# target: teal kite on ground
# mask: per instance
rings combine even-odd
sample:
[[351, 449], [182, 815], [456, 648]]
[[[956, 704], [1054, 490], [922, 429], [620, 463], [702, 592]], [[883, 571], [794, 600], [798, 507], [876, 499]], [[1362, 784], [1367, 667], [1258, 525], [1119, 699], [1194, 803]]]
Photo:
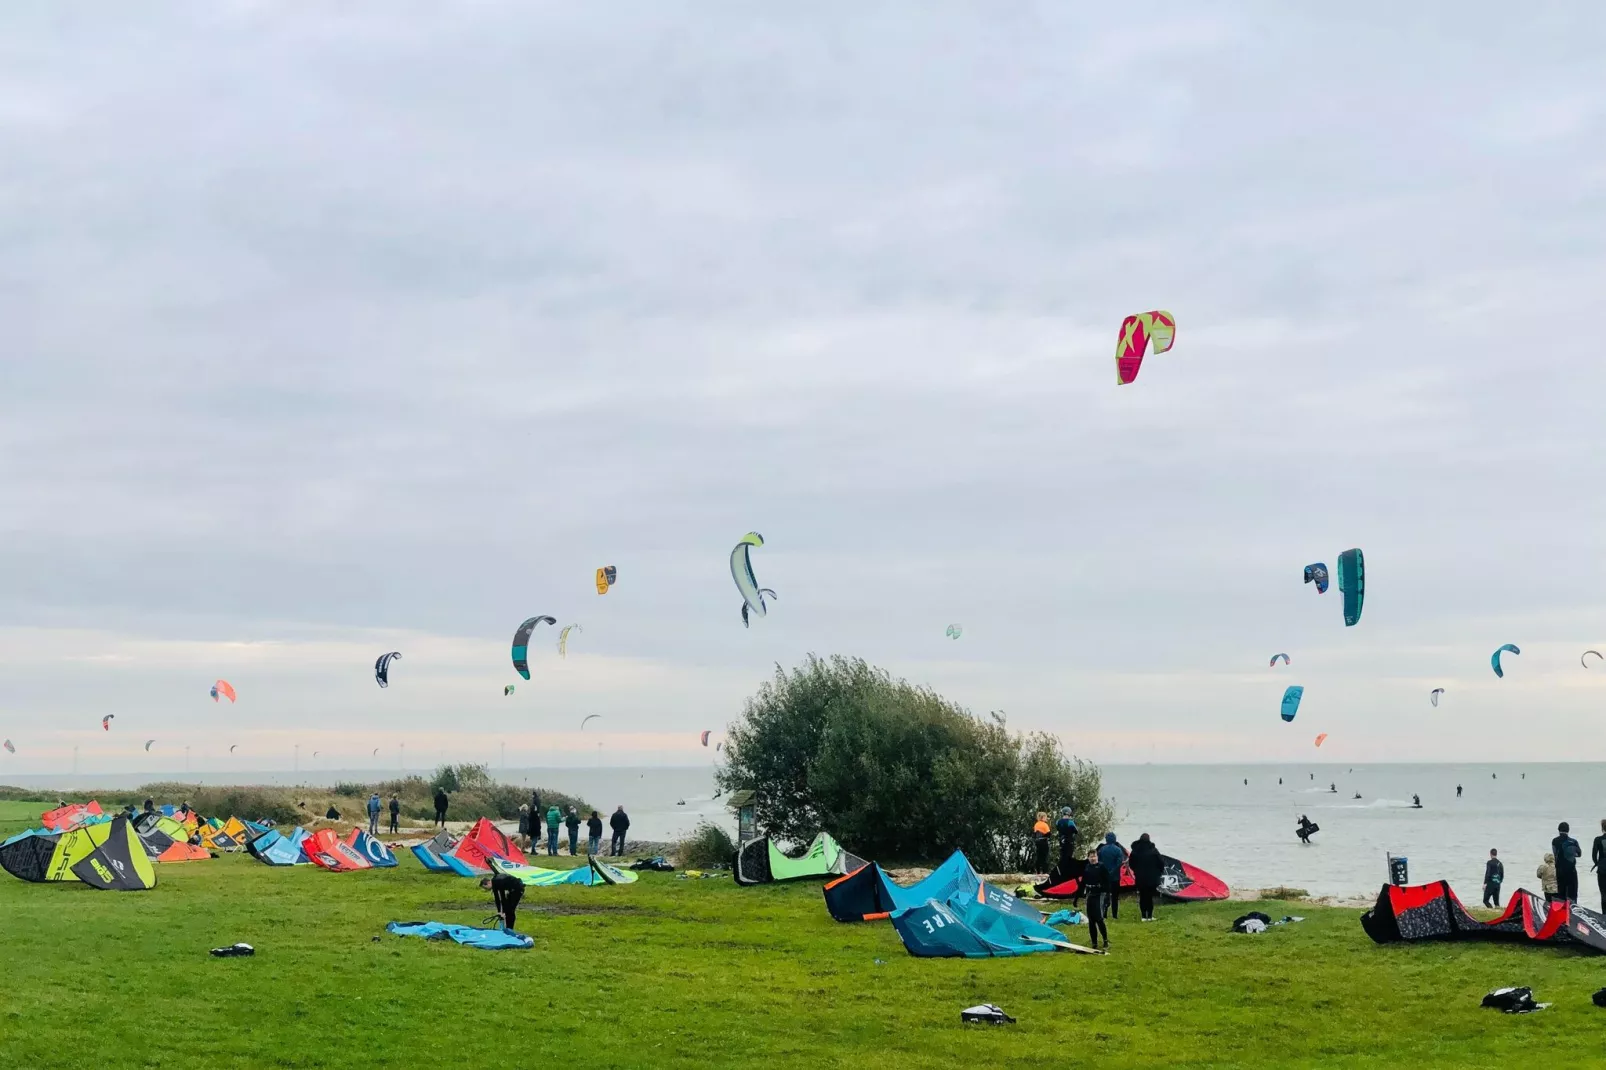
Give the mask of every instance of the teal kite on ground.
[[1491, 656], [1491, 666], [1497, 678], [1504, 678], [1501, 656], [1503, 652], [1508, 652], [1514, 655], [1520, 655], [1521, 651], [1516, 645], [1508, 643], [1498, 648]]

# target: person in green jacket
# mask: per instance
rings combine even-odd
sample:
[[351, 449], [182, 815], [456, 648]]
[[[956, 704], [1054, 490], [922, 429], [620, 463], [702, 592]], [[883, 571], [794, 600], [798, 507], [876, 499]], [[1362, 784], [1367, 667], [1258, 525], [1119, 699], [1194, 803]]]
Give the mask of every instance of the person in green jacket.
[[559, 831], [562, 824], [562, 814], [559, 808], [554, 804], [547, 810], [546, 819], [548, 836], [547, 847], [547, 855], [552, 856], [558, 855], [558, 843]]

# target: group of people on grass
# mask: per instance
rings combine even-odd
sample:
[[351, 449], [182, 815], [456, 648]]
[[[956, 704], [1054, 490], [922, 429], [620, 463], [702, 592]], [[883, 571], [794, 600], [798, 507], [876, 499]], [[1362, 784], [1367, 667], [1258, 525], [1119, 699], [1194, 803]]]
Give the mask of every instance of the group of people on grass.
[[[1071, 807], [1065, 806], [1051, 827], [1046, 812], [1038, 812], [1032, 831], [1033, 862], [1035, 870], [1061, 882], [1077, 878], [1078, 883], [1071, 900], [1072, 907], [1084, 900], [1092, 947], [1109, 948], [1109, 939], [1106, 918], [1118, 918], [1122, 868], [1131, 869], [1138, 894], [1141, 922], [1153, 922], [1155, 899], [1163, 877], [1163, 859], [1148, 833], [1142, 833], [1130, 850], [1121, 844], [1113, 831], [1104, 833], [1103, 842], [1093, 847], [1083, 856], [1078, 854], [1079, 830]], [[1048, 864], [1052, 836], [1058, 837], [1058, 866], [1051, 872]]]
[[[1534, 875], [1540, 880], [1545, 901], [1566, 901], [1577, 905], [1579, 893], [1578, 864], [1583, 854], [1579, 841], [1570, 835], [1570, 823], [1563, 821], [1558, 826], [1558, 833]], [[1504, 876], [1504, 868], [1496, 849], [1490, 849], [1484, 875], [1483, 906], [1496, 908], [1500, 907], [1500, 892]], [[1601, 834], [1594, 838], [1591, 851], [1592, 869], [1596, 871], [1603, 912], [1606, 912], [1606, 820], [1601, 821]]]
[[[570, 857], [577, 855], [579, 832], [582, 820], [573, 805], [564, 809], [553, 803], [545, 809], [546, 853], [550, 856], [558, 856], [560, 830], [566, 830]], [[534, 851], [539, 842], [543, 819], [539, 792], [532, 792], [531, 802], [519, 807], [519, 832], [524, 850]], [[616, 857], [624, 854], [626, 835], [631, 821], [620, 804], [608, 820], [611, 833], [609, 854]], [[587, 856], [599, 855], [604, 824], [598, 811], [593, 810], [584, 821], [587, 833]]]

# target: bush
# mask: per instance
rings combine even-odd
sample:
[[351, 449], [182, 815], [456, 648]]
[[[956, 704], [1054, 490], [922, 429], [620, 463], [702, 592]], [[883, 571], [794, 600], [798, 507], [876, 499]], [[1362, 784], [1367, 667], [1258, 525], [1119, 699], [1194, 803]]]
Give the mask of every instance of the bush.
[[678, 842], [672, 850], [681, 868], [706, 869], [732, 865], [736, 850], [735, 843], [724, 829], [704, 821], [696, 829], [692, 835]]
[[370, 790], [366, 784], [341, 782], [336, 784], [333, 789], [334, 794], [339, 796], [359, 798], [365, 798], [370, 794]]
[[1017, 866], [1027, 846], [1036, 811], [1073, 807], [1084, 842], [1101, 837], [1112, 822], [1112, 806], [1102, 796], [1098, 767], [1065, 756], [1053, 736], [1010, 734], [1001, 713], [979, 718], [928, 689], [894, 679], [860, 659], [811, 657], [789, 675], [782, 668], [750, 698], [726, 742], [727, 765], [717, 776], [723, 790], [753, 789], [759, 825], [773, 836], [804, 844], [818, 831], [828, 831], [852, 851], [884, 861], [935, 862], [959, 848], [984, 872]]

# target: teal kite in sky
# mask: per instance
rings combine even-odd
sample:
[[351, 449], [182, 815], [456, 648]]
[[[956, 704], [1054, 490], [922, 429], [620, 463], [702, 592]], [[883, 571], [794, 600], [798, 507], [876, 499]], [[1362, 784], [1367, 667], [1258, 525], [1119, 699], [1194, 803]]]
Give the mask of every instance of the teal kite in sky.
[[1291, 686], [1286, 689], [1281, 702], [1281, 717], [1284, 722], [1290, 722], [1294, 720], [1301, 702], [1304, 688], [1300, 686]]
[[1508, 643], [1498, 648], [1491, 656], [1491, 664], [1493, 671], [1498, 678], [1504, 678], [1501, 656], [1503, 652], [1508, 652], [1514, 655], [1520, 655], [1521, 651], [1516, 645]]
[[530, 617], [520, 625], [513, 639], [511, 655], [514, 667], [524, 680], [531, 679], [528, 664], [528, 646], [531, 633], [540, 622], [556, 626], [556, 619], [548, 615]]
[[1343, 551], [1338, 557], [1337, 570], [1338, 585], [1344, 596], [1343, 603], [1345, 626], [1355, 626], [1361, 617], [1365, 591], [1365, 574], [1364, 557], [1361, 550], [1357, 548]]

